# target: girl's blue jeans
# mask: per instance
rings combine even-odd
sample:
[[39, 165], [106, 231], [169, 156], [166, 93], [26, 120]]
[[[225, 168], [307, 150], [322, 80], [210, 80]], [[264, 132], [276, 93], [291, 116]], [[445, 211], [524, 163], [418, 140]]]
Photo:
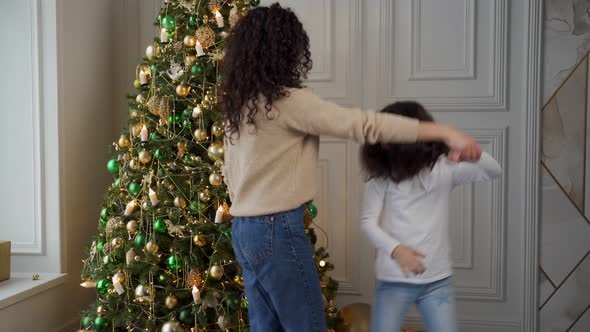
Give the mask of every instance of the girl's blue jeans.
[[409, 283], [389, 282], [379, 281], [376, 293], [372, 316], [372, 326], [371, 330], [374, 332], [398, 332], [401, 328], [410, 306], [415, 303], [418, 307], [427, 332], [458, 332], [455, 307], [454, 292], [449, 277], [441, 280], [426, 284], [418, 285]]
[[325, 332], [327, 328], [324, 313], [324, 305], [315, 262], [313, 258], [311, 245], [304, 231], [303, 215], [304, 211], [301, 207], [294, 210], [265, 216], [247, 217], [235, 217], [232, 227], [232, 239], [236, 257], [243, 270], [246, 296], [248, 300], [248, 313], [251, 332], [303, 332]]

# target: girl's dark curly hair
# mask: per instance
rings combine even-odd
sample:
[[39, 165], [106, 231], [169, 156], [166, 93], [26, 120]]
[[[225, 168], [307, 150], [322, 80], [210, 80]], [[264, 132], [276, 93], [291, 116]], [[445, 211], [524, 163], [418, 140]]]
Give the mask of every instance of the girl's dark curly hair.
[[288, 95], [287, 88], [302, 88], [302, 82], [312, 67], [311, 54], [309, 50], [309, 38], [297, 16], [290, 9], [282, 8], [277, 2], [269, 7], [258, 7], [252, 10], [236, 24], [226, 41], [226, 46], [222, 69], [223, 80], [220, 98], [220, 105], [225, 118], [228, 138], [232, 138], [235, 133], [239, 137], [239, 128], [245, 117], [247, 125], [254, 125], [254, 118], [257, 112], [257, 106], [260, 98], [265, 101], [265, 110], [268, 117], [271, 110], [273, 102]]
[[[384, 143], [370, 144], [363, 145], [361, 151], [361, 158], [363, 167], [367, 173], [369, 178], [377, 178], [379, 177], [388, 178], [397, 183], [410, 178], [418, 174], [424, 168], [432, 168], [441, 155], [449, 153], [449, 149], [446, 144], [438, 142], [419, 142], [410, 144], [388, 144]], [[425, 110], [421, 104], [409, 101], [397, 102], [384, 108], [381, 112], [400, 115], [417, 119], [421, 121], [434, 122], [432, 116]]]

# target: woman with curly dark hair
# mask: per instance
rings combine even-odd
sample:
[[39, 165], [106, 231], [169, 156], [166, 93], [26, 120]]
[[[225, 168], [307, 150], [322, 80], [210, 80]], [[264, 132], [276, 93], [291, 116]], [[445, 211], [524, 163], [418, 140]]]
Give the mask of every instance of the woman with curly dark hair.
[[[448, 147], [441, 142], [418, 142], [410, 144], [382, 143], [368, 143], [362, 146], [361, 155], [363, 166], [369, 177], [361, 211], [361, 227], [378, 251], [375, 266], [378, 283], [373, 308], [371, 329], [376, 332], [389, 331], [399, 331], [411, 304], [418, 306], [427, 331], [439, 331], [452, 332], [457, 331], [454, 292], [450, 279], [452, 274], [450, 251], [449, 224], [450, 192], [454, 187], [464, 183], [478, 181], [490, 181], [501, 174], [502, 168], [490, 155], [484, 152], [477, 162], [452, 162], [447, 159]], [[414, 118], [424, 122], [433, 122], [433, 117], [417, 102], [398, 102], [384, 108], [383, 113], [400, 115]]]
[[316, 189], [316, 169], [318, 161], [319, 136], [324, 135], [352, 139], [362, 143], [388, 142], [445, 141], [455, 158], [472, 159], [479, 157], [480, 149], [473, 139], [447, 126], [422, 122], [400, 116], [343, 108], [321, 99], [310, 91], [303, 89], [302, 81], [312, 67], [308, 37], [296, 15], [291, 10], [276, 5], [255, 8], [238, 22], [227, 39], [222, 72], [223, 82], [220, 104], [225, 117], [226, 133], [224, 176], [232, 202], [231, 214], [235, 216], [232, 228], [232, 238], [237, 259], [243, 270], [251, 331], [326, 331], [321, 290], [310, 244], [305, 235], [303, 221], [303, 205], [314, 197]]

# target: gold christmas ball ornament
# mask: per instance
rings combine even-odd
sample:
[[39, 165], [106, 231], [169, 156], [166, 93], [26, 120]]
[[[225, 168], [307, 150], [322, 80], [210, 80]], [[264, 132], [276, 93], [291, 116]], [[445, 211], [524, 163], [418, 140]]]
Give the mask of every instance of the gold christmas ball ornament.
[[208, 154], [209, 158], [213, 161], [221, 160], [224, 159], [224, 147], [223, 143], [218, 141], [219, 142], [212, 142], [208, 149]]
[[185, 64], [186, 66], [190, 66], [191, 64], [197, 60], [197, 58], [196, 56], [191, 54], [192, 55], [189, 55], [185, 56]]
[[97, 316], [102, 317], [106, 315], [107, 311], [106, 307], [105, 307], [101, 305], [99, 306], [98, 306], [96, 310]]
[[211, 194], [209, 190], [208, 189], [204, 189], [198, 193], [199, 200], [203, 201], [204, 202], [209, 202], [211, 198]]
[[147, 102], [146, 97], [142, 94], [138, 94], [136, 97], [136, 102], [143, 105], [144, 104]]
[[146, 164], [150, 163], [152, 159], [152, 155], [149, 151], [145, 150], [142, 150], [139, 154], [139, 161], [144, 164]]
[[125, 135], [121, 135], [117, 143], [120, 148], [128, 148], [131, 144], [131, 142], [128, 136]]
[[126, 228], [129, 234], [133, 234], [137, 233], [139, 226], [138, 222], [135, 220], [131, 220], [126, 224]]
[[196, 43], [196, 38], [192, 35], [188, 35], [184, 37], [183, 42], [186, 47], [191, 48], [195, 47]]
[[222, 278], [224, 273], [224, 270], [222, 266], [218, 265], [213, 265], [210, 269], [210, 276], [215, 279], [218, 280]]
[[243, 287], [244, 285], [244, 281], [243, 276], [237, 275], [234, 277], [234, 281], [238, 286]]
[[354, 303], [348, 305], [344, 307], [339, 311], [338, 315], [341, 319], [336, 329], [339, 332], [362, 332], [370, 330], [369, 326], [371, 317], [371, 306], [367, 304], [363, 303]]
[[185, 328], [182, 325], [182, 324], [177, 321], [167, 321], [162, 325], [161, 332], [186, 332]]
[[124, 241], [121, 237], [117, 237], [111, 240], [111, 246], [114, 248], [121, 248], [124, 242]]
[[136, 287], [134, 292], [135, 296], [135, 299], [139, 302], [151, 302], [152, 298], [152, 293], [150, 288], [149, 285], [148, 285], [141, 284]]
[[159, 246], [153, 241], [149, 241], [145, 246], [145, 251], [149, 253], [154, 253], [158, 252], [159, 248]]
[[180, 208], [178, 209], [183, 209], [187, 206], [187, 202], [185, 198], [179, 196], [174, 199], [174, 203], [175, 207]]
[[222, 124], [217, 122], [213, 124], [211, 130], [213, 135], [217, 137], [219, 137], [223, 135], [224, 133], [224, 129]]
[[190, 92], [190, 86], [184, 83], [180, 83], [176, 88], [176, 92], [178, 96], [183, 97], [187, 97]]
[[204, 247], [207, 243], [207, 238], [203, 233], [199, 233], [193, 237], [193, 242], [196, 246], [200, 247]]
[[222, 175], [216, 172], [213, 172], [209, 177], [209, 183], [214, 186], [219, 186], [222, 184], [223, 180]]
[[116, 280], [121, 284], [124, 284], [126, 280], [126, 276], [122, 271], [118, 271], [120, 272], [114, 273], [116, 274], [112, 277]]
[[165, 306], [169, 309], [174, 309], [178, 304], [178, 298], [174, 295], [168, 295], [165, 299]]
[[196, 141], [198, 142], [202, 142], [208, 139], [208, 136], [206, 131], [200, 128], [197, 128], [194, 132], [194, 136]]
[[139, 116], [139, 114], [138, 110], [134, 109], [130, 109], [129, 114], [129, 115], [131, 119], [135, 118]]

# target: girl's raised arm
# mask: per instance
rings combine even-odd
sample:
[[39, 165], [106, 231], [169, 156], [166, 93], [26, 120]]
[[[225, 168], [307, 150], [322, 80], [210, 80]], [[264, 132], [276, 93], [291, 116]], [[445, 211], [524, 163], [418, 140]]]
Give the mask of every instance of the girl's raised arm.
[[490, 181], [498, 177], [502, 174], [502, 168], [494, 158], [486, 152], [483, 152], [480, 159], [475, 162], [462, 162], [452, 165], [451, 170], [453, 187], [464, 183], [478, 181], [482, 182], [486, 181]]

